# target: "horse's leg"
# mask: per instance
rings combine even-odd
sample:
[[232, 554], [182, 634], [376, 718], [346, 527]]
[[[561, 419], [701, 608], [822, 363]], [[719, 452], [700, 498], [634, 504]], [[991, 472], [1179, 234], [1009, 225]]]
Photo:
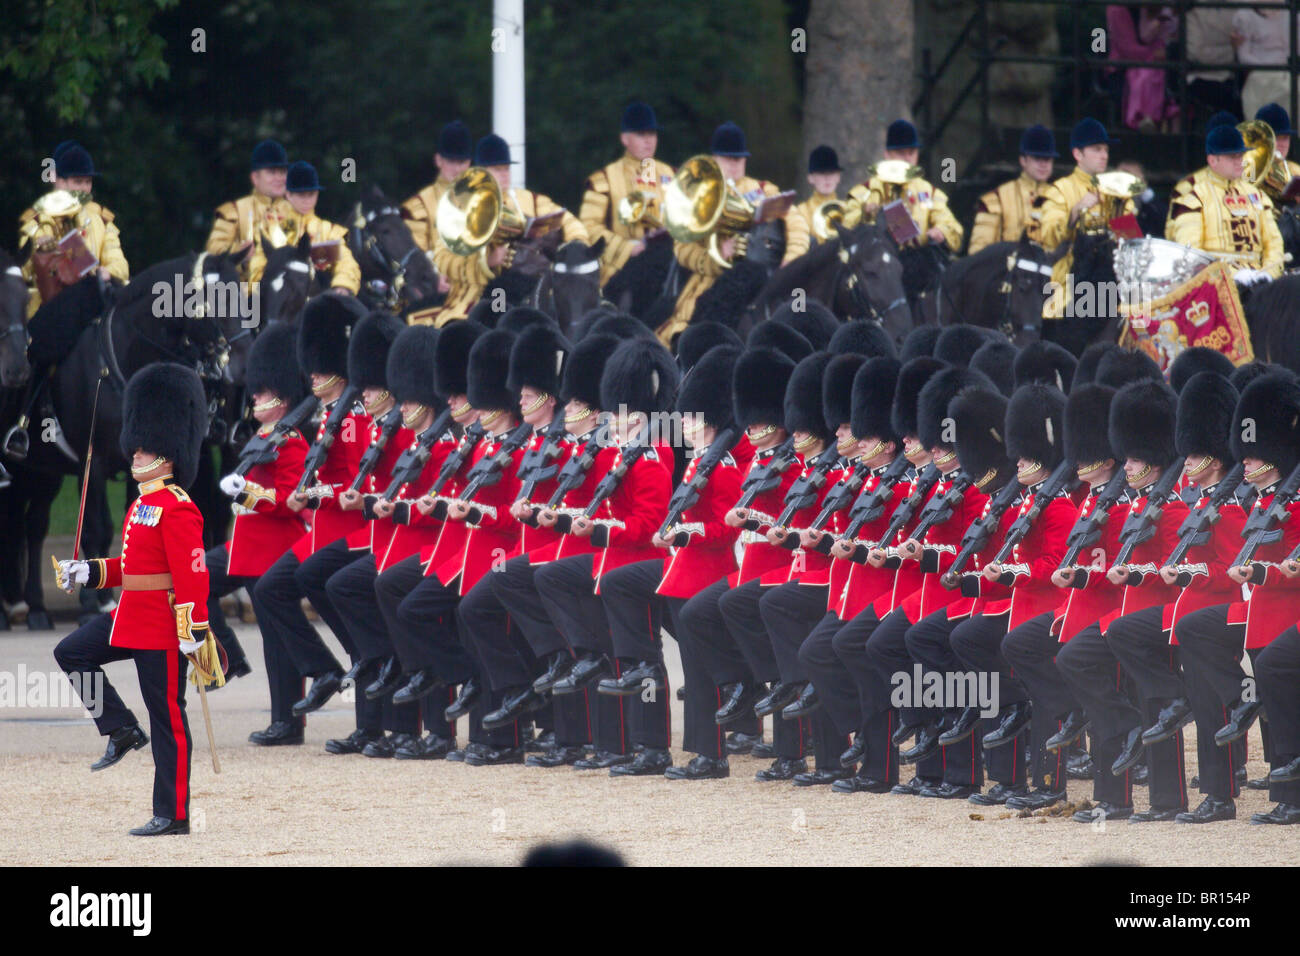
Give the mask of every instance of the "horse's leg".
[[44, 544], [48, 534], [52, 505], [62, 485], [62, 475], [33, 473], [29, 491], [29, 501], [24, 523], [27, 568], [24, 596], [29, 608], [27, 624], [29, 630], [46, 630], [52, 628], [52, 622], [45, 605], [42, 580]]

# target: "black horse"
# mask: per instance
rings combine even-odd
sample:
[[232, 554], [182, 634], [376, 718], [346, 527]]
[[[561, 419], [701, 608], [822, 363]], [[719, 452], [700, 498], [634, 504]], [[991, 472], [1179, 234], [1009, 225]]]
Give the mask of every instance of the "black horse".
[[1041, 337], [1042, 311], [1051, 277], [1052, 257], [1036, 244], [1022, 238], [1019, 242], [995, 243], [972, 255], [956, 260], [944, 271], [938, 297], [940, 324], [948, 325], [964, 323], [1001, 330], [1020, 348]]
[[[624, 266], [612, 275], [601, 290], [602, 296], [622, 312], [641, 318], [649, 318], [650, 311], [657, 301], [666, 296], [674, 303], [679, 290], [675, 282], [668, 288], [669, 277], [675, 272], [673, 241], [665, 231], [648, 240], [642, 253], [628, 259]], [[665, 318], [666, 314], [658, 318], [660, 323]]]
[[366, 189], [351, 213], [347, 242], [362, 271], [361, 301], [370, 309], [383, 308], [403, 316], [417, 310], [437, 306], [446, 296], [438, 291], [438, 278], [428, 255], [415, 243], [398, 207], [391, 203], [379, 187], [372, 185]]
[[257, 290], [257, 309], [258, 327], [277, 321], [296, 324], [309, 298], [324, 290], [310, 259], [311, 236], [304, 235], [297, 244], [275, 247], [261, 238], [266, 261]]
[[25, 387], [31, 376], [31, 370], [26, 357], [26, 339], [25, 316], [28, 291], [19, 266], [5, 250], [0, 250], [0, 389], [20, 389]]

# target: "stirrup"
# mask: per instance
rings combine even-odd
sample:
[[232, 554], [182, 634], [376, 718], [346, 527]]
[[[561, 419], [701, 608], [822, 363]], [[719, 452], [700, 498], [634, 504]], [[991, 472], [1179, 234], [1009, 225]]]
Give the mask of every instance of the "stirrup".
[[28, 419], [24, 416], [5, 433], [0, 450], [7, 457], [14, 461], [19, 462], [24, 461], [30, 451], [30, 437], [26, 427]]

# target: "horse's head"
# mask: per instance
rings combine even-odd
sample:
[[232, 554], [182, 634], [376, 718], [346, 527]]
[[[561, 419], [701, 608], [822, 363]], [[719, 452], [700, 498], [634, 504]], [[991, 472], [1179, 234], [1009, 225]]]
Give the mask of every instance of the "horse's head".
[[373, 185], [363, 192], [362, 200], [355, 206], [349, 225], [348, 244], [362, 270], [364, 283], [368, 286], [375, 279], [387, 288], [391, 305], [402, 308], [432, 298], [437, 294], [437, 276], [428, 257], [415, 242], [401, 216], [400, 209], [391, 203], [378, 187]]
[[1037, 244], [1023, 237], [1005, 259], [1005, 274], [999, 290], [1005, 299], [1000, 327], [1019, 348], [1041, 338], [1041, 319], [1044, 304], [1049, 295], [1048, 286], [1051, 280], [1054, 257]]
[[183, 344], [188, 344], [196, 353], [196, 368], [202, 378], [209, 382], [226, 381], [238, 384], [243, 382], [254, 331], [261, 321], [258, 296], [241, 281], [237, 267], [242, 255], [221, 254], [194, 257], [191, 281], [202, 285], [203, 294], [195, 299], [198, 314], [184, 317]]
[[315, 274], [310, 258], [311, 237], [305, 233], [297, 244], [278, 247], [271, 246], [264, 237], [260, 239], [266, 260], [259, 286], [260, 318], [262, 322], [283, 321], [291, 324], [297, 321], [308, 298], [315, 289]]
[[577, 239], [560, 245], [551, 268], [549, 287], [551, 309], [562, 330], [570, 330], [580, 317], [596, 307], [600, 302], [600, 258], [607, 241], [602, 237], [592, 246]]
[[30, 377], [31, 370], [26, 358], [27, 341], [25, 319], [28, 290], [18, 265], [6, 252], [0, 249], [0, 387], [16, 388], [25, 386]]
[[745, 244], [744, 259], [761, 267], [770, 274], [779, 267], [785, 251], [785, 234], [783, 225], [774, 220], [757, 225], [749, 231]]
[[840, 247], [839, 257], [845, 268], [840, 285], [849, 291], [854, 315], [879, 321], [899, 345], [913, 324], [904, 286], [903, 266], [894, 243], [882, 224], [861, 225], [848, 230], [838, 224]]

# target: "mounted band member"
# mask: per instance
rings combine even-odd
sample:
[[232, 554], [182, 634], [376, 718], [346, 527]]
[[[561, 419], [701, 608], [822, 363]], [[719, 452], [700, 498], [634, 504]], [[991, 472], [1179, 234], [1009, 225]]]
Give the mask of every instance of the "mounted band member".
[[274, 246], [284, 245], [288, 241], [283, 231], [283, 224], [292, 214], [292, 208], [284, 197], [289, 163], [284, 147], [272, 140], [264, 140], [255, 146], [252, 153], [249, 178], [254, 190], [248, 195], [217, 207], [212, 228], [204, 247], [209, 254], [231, 253], [252, 244], [259, 233], [267, 233]]
[[1041, 218], [1041, 211], [1035, 209], [1036, 202], [1045, 191], [1052, 172], [1052, 160], [1059, 157], [1051, 130], [1041, 125], [1034, 125], [1024, 130], [1020, 143], [1019, 163], [1022, 171], [1019, 176], [982, 195], [978, 201], [967, 254], [973, 255], [989, 245], [1000, 242], [1020, 240], [1031, 224]]
[[444, 125], [439, 134], [434, 160], [438, 173], [436, 180], [402, 203], [401, 214], [416, 244], [431, 257], [437, 241], [436, 221], [438, 204], [442, 196], [452, 184], [470, 165], [472, 146], [469, 130], [463, 122], [456, 120]]
[[842, 173], [836, 151], [828, 145], [819, 145], [810, 152], [808, 161], [807, 180], [814, 190], [809, 198], [793, 207], [792, 212], [797, 209], [809, 226], [809, 247], [835, 237], [833, 222], [843, 222], [845, 203], [837, 197]]
[[[286, 178], [285, 193], [292, 212], [281, 225], [288, 244], [307, 236], [312, 240], [311, 257], [315, 269], [330, 272], [329, 287], [333, 290], [356, 295], [360, 288], [361, 270], [347, 244], [347, 228], [317, 216], [315, 209], [322, 188], [315, 167], [304, 161], [297, 161], [290, 167]], [[249, 265], [249, 281], [260, 282], [266, 263], [265, 244], [278, 245], [267, 232], [261, 232], [259, 242], [255, 243]]]

